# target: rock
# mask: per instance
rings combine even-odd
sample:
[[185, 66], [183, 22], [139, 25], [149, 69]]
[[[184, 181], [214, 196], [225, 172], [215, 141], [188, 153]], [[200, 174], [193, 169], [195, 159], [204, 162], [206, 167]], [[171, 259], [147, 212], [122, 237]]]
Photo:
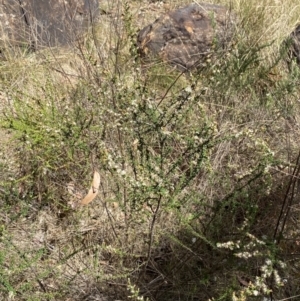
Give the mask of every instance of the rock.
[[67, 45], [73, 42], [97, 16], [99, 12], [99, 5], [98, 0], [1, 0], [0, 11], [0, 39], [8, 43], [8, 45], [19, 45], [29, 46], [34, 49], [47, 46]]
[[291, 33], [290, 38], [289, 57], [290, 60], [296, 60], [297, 63], [300, 67], [300, 24], [298, 24], [293, 32]]
[[139, 52], [144, 59], [154, 56], [158, 56], [169, 63], [176, 66], [179, 70], [184, 71], [199, 67], [214, 53], [218, 50], [223, 50], [227, 48], [232, 38], [234, 31], [234, 22], [235, 18], [231, 11], [223, 6], [204, 3], [194, 3], [181, 8], [171, 11], [157, 19], [155, 22], [145, 27], [139, 32], [137, 40]]

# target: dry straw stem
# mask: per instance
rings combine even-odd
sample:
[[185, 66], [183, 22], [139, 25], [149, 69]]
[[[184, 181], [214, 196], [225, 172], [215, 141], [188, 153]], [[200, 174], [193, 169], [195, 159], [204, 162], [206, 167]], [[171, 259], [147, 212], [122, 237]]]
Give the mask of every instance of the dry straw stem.
[[266, 0], [262, 1], [258, 0], [221, 0], [217, 1], [213, 1], [213, 3], [221, 4], [231, 8], [237, 15], [239, 20], [237, 25], [238, 39], [241, 40], [247, 41], [249, 47], [256, 47], [260, 45], [271, 45], [263, 49], [261, 55], [265, 61], [272, 62], [274, 58], [274, 54], [277, 54], [281, 47], [282, 43], [290, 34], [294, 30], [296, 25], [300, 22], [300, 4], [298, 0]]
[[91, 186], [91, 187], [88, 193], [80, 203], [80, 205], [86, 205], [93, 201], [97, 195], [99, 191], [100, 181], [100, 175], [96, 170], [94, 173], [93, 180]]
[[226, 5], [231, 5], [236, 12], [244, 19], [244, 25], [249, 25], [249, 32], [252, 36], [255, 34], [257, 39], [252, 42], [264, 42], [279, 41], [285, 39], [291, 32], [300, 20], [300, 5], [298, 0], [288, 0], [284, 1], [280, 0], [267, 0], [263, 1], [255, 0], [250, 1], [244, 0], [224, 0], [226, 1], [219, 1]]

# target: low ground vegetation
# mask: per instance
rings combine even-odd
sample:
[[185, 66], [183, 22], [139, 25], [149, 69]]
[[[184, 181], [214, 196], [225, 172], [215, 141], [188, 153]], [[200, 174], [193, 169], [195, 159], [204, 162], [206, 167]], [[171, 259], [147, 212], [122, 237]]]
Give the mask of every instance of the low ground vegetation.
[[[71, 49], [44, 50], [34, 54], [4, 47], [0, 63], [1, 135], [0, 214], [0, 295], [3, 300], [146, 300], [158, 301], [179, 300], [296, 300], [300, 294], [299, 219], [300, 134], [299, 121], [300, 112], [299, 91], [300, 69], [294, 62], [286, 63], [289, 43], [281, 44], [299, 21], [299, 5], [297, 0], [281, 1], [228, 1], [213, 1], [233, 7], [239, 18], [234, 45], [229, 53], [221, 53], [198, 72], [183, 74], [158, 60], [142, 68], [136, 47], [137, 28], [142, 28], [145, 14], [151, 21], [170, 6], [161, 2], [119, 1], [114, 5], [104, 1], [101, 21]], [[87, 206], [72, 207], [88, 192], [94, 170], [99, 171], [101, 182], [97, 198]], [[182, 0], [171, 5], [181, 5]]]

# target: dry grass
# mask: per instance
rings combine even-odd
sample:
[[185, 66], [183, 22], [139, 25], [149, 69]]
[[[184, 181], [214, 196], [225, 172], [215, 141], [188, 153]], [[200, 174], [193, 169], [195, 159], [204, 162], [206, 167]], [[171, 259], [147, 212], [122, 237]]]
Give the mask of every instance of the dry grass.
[[[213, 2], [232, 6], [240, 19], [239, 39], [233, 52], [197, 76], [183, 77], [169, 90], [178, 73], [167, 73], [163, 65], [145, 76], [130, 53], [135, 31], [154, 20], [163, 12], [184, 3], [178, 0], [171, 3], [133, 1], [129, 3], [102, 1], [100, 5], [106, 14], [101, 15], [99, 24], [71, 49], [53, 49], [31, 54], [16, 55], [12, 53], [0, 65], [0, 87], [5, 116], [1, 150], [0, 202], [3, 209], [0, 218], [0, 297], [4, 300], [141, 300], [193, 300], [242, 300], [257, 300], [249, 283], [262, 276], [261, 268], [267, 258], [273, 262], [273, 266], [288, 283], [282, 286], [275, 284], [274, 274], [261, 280], [272, 290], [276, 300], [299, 295], [299, 230], [297, 224], [299, 209], [297, 202], [299, 134], [299, 72], [296, 68], [289, 74], [283, 61], [273, 65], [283, 41], [299, 21], [299, 1], [262, 1], [223, 1]], [[73, 182], [82, 196], [88, 191], [94, 169], [100, 170], [101, 182], [98, 196], [89, 206], [73, 209], [67, 204], [74, 196], [68, 193], [68, 183]], [[255, 61], [250, 67], [237, 73], [236, 66], [249, 58]], [[248, 259], [236, 257], [237, 252], [261, 252]], [[233, 250], [216, 247], [218, 242], [232, 242]], [[194, 162], [198, 157], [190, 154], [195, 148], [203, 157], [198, 165]], [[282, 237], [273, 237], [278, 219]], [[261, 288], [260, 297], [273, 297]], [[279, 266], [280, 260], [288, 265], [284, 270]], [[165, 127], [157, 127], [160, 117]], [[287, 217], [286, 228], [280, 214]], [[257, 240], [265, 240], [263, 247]], [[207, 140], [207, 147], [200, 144]], [[239, 240], [242, 247], [235, 247]], [[166, 142], [162, 148], [162, 136]]]

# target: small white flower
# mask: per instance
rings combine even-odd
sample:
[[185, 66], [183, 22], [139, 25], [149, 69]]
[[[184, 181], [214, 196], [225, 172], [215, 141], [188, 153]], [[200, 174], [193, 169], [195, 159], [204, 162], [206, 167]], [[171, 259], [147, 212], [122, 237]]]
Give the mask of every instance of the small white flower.
[[192, 90], [191, 86], [187, 86], [185, 89], [186, 92], [191, 93], [192, 91]]
[[265, 261], [266, 265], [270, 265], [268, 266], [272, 265], [272, 261], [270, 259], [266, 259]]
[[258, 296], [259, 295], [259, 291], [255, 290], [251, 293], [255, 296]]

